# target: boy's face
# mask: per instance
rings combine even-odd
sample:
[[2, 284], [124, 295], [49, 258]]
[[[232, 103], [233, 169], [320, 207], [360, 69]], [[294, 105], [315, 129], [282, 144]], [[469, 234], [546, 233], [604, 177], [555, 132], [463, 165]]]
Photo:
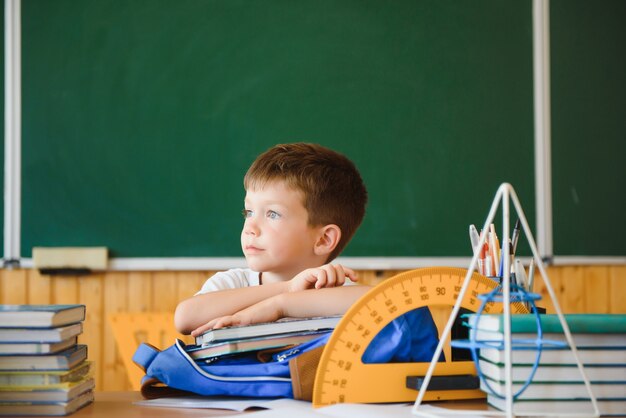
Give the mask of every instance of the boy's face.
[[311, 263], [317, 263], [314, 248], [319, 228], [315, 228], [308, 225], [308, 213], [303, 204], [303, 195], [301, 191], [290, 188], [282, 181], [268, 182], [262, 189], [247, 190], [244, 205], [244, 214], [245, 220], [241, 236], [241, 242], [243, 251], [250, 268], [255, 271], [280, 275], [283, 280], [287, 280], [306, 268], [312, 267]]

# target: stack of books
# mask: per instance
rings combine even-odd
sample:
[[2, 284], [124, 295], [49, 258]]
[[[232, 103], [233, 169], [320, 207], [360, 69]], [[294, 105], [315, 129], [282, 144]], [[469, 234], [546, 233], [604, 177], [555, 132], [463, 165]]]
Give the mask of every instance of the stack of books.
[[[577, 349], [577, 353], [590, 384], [602, 416], [623, 415], [626, 411], [626, 315], [592, 314], [572, 314], [565, 317]], [[530, 384], [514, 401], [513, 410], [514, 414], [535, 413], [591, 413], [593, 409], [590, 397], [572, 351], [568, 346], [558, 315], [540, 315], [543, 340], [566, 342], [565, 347], [556, 348], [544, 346], [540, 353], [538, 365]], [[488, 393], [487, 400], [490, 405], [501, 410], [506, 410], [506, 400], [488, 392], [487, 384], [497, 393], [503, 396], [506, 392], [505, 351], [493, 348], [480, 348], [478, 368], [485, 378], [480, 387]], [[512, 352], [512, 393], [517, 393], [530, 378], [538, 354], [534, 343], [515, 343]], [[504, 340], [503, 315], [467, 315], [467, 323], [470, 328], [470, 340], [496, 342]], [[511, 315], [512, 340], [527, 341], [537, 340], [537, 324], [536, 315]]]
[[247, 352], [266, 350], [276, 350], [287, 349], [315, 338], [332, 331], [343, 316], [328, 316], [330, 317], [288, 318], [273, 322], [252, 324], [253, 325], [228, 327], [209, 330], [196, 338], [196, 345], [187, 345], [186, 350], [193, 359], [211, 362], [226, 356]]
[[93, 401], [93, 391], [95, 384], [92, 374], [92, 364], [87, 361], [87, 345], [77, 344], [77, 338], [83, 329], [82, 322], [85, 318], [85, 305], [0, 305], [0, 416], [43, 415], [68, 415]]

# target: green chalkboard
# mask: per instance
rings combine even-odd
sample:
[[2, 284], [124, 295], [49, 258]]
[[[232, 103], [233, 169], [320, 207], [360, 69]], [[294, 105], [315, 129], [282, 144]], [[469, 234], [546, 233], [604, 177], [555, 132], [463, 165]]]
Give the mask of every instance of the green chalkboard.
[[301, 141], [322, 143], [350, 156], [361, 170], [371, 197], [365, 221], [344, 256], [470, 256], [467, 228], [470, 223], [482, 224], [499, 183], [513, 183], [534, 226], [532, 31], [531, 1], [474, 0], [323, 1], [96, 0], [23, 0], [23, 149], [22, 256], [29, 257], [33, 246], [100, 245], [109, 247], [114, 257], [240, 256], [239, 235], [242, 222], [243, 174], [255, 156], [275, 143]]
[[551, 0], [552, 97], [554, 228], [554, 252], [559, 255], [626, 256], [626, 223], [623, 218], [626, 213], [626, 169], [624, 163], [626, 156], [626, 120], [624, 116], [626, 107], [626, 24], [626, 2], [619, 0]]

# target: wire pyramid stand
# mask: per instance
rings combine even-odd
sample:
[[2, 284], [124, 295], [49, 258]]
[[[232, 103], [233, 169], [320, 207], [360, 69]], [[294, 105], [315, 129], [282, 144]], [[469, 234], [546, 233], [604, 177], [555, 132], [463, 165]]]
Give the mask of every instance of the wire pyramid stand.
[[[507, 243], [510, 236], [510, 201], [513, 203], [529, 245], [536, 265], [542, 277], [564, 332], [569, 347], [572, 352], [590, 399], [593, 411], [581, 413], [552, 412], [548, 413], [526, 412], [522, 410], [516, 415], [514, 411], [514, 395], [512, 389], [512, 367], [511, 308], [510, 258], [509, 247], [504, 244], [502, 254], [503, 261], [502, 282], [503, 323], [504, 337], [503, 345], [504, 353], [505, 399], [506, 410], [502, 411], [450, 410], [433, 412], [424, 410], [420, 412], [420, 406], [443, 349], [444, 344], [450, 333], [461, 307], [461, 303], [468, 289], [471, 276], [477, 265], [479, 252], [475, 251], [466, 275], [448, 321], [442, 333], [438, 344], [412, 409], [412, 415], [426, 417], [475, 415], [503, 417], [527, 416], [564, 417], [600, 417], [600, 412], [588, 378], [581, 363], [575, 344], [541, 259], [533, 236], [516, 193], [510, 183], [504, 183], [498, 188], [482, 231], [486, 231], [493, 222], [498, 209], [502, 204], [503, 226], [503, 242]], [[478, 248], [482, 248], [486, 240], [487, 234], [482, 234]], [[518, 290], [514, 289], [513, 299], [517, 301]], [[539, 350], [541, 350], [541, 332], [539, 328]]]

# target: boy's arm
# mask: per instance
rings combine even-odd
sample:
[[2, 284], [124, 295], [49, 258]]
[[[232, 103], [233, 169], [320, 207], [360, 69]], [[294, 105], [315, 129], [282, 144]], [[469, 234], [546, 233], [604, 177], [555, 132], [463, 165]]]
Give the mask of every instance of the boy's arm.
[[188, 334], [193, 330], [204, 324], [211, 319], [233, 314], [259, 302], [286, 291], [288, 287], [288, 282], [278, 282], [256, 286], [232, 289], [210, 292], [194, 296], [179, 303], [176, 309], [174, 317], [175, 326], [178, 331], [184, 334]]
[[176, 309], [174, 317], [175, 326], [180, 333], [187, 334], [214, 319], [234, 314], [260, 302], [282, 293], [297, 292], [311, 288], [329, 288], [343, 285], [347, 276], [354, 281], [358, 280], [356, 273], [351, 269], [338, 264], [327, 264], [322, 266], [304, 270], [291, 280], [284, 282], [267, 283], [260, 286], [246, 287], [210, 292], [194, 296], [179, 303]]
[[284, 317], [311, 317], [337, 315], [345, 313], [349, 307], [371, 288], [370, 286], [360, 285], [329, 288], [313, 289], [290, 293], [282, 293], [261, 301], [234, 314], [217, 318], [192, 331], [191, 336], [197, 336], [210, 329], [238, 325], [245, 325], [264, 322], [272, 322]]

